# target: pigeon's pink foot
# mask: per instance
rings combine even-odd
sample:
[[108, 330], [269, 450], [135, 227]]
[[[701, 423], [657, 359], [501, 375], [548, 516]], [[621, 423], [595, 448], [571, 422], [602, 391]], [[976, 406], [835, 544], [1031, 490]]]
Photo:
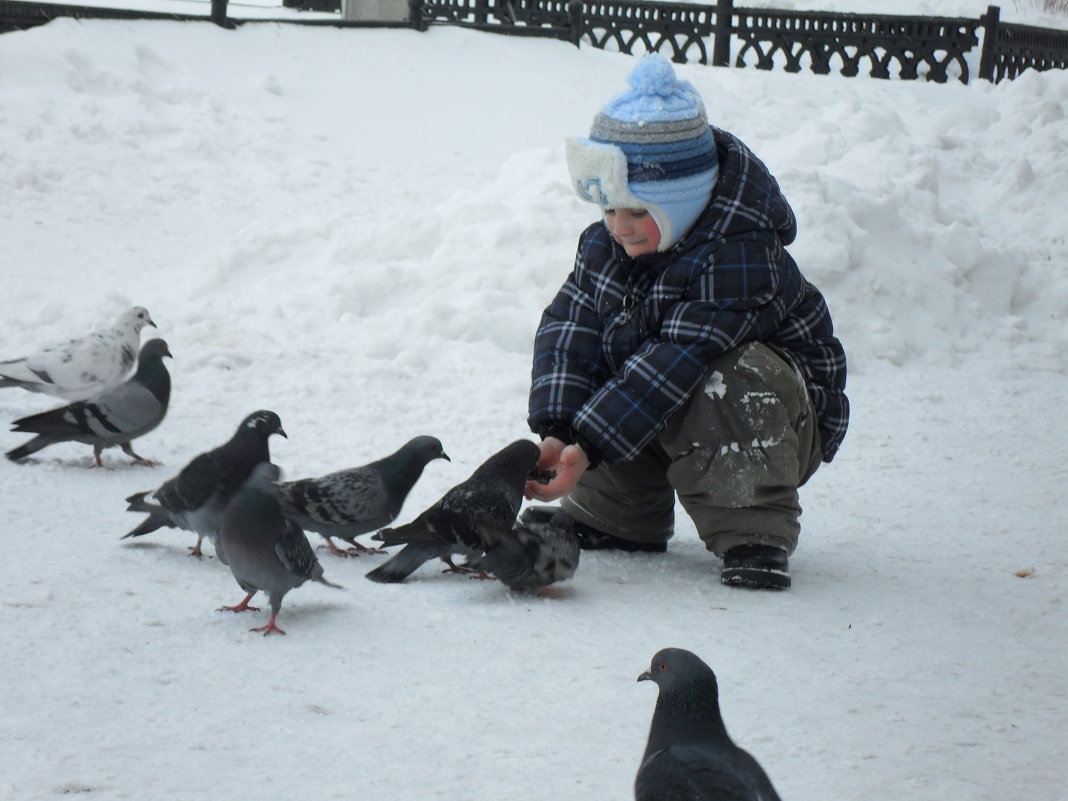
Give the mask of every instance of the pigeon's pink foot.
[[380, 554], [389, 553], [383, 548], [379, 547], [373, 548], [365, 546], [354, 540], [348, 540], [352, 547], [348, 552], [350, 555], [357, 556], [364, 554]]
[[560, 599], [568, 597], [571, 594], [569, 589], [553, 587], [543, 587], [537, 591], [536, 596], [552, 599]]
[[273, 613], [265, 626], [250, 629], [250, 631], [258, 632], [262, 632], [264, 636], [274, 633], [286, 635], [286, 632], [278, 627], [275, 622], [276, 617]]
[[216, 611], [228, 611], [236, 613], [246, 611], [260, 611], [259, 608], [250, 606], [249, 602], [255, 593], [249, 593], [238, 605], [232, 606], [222, 606]]
[[440, 558], [448, 566], [441, 572], [445, 574], [449, 573], [454, 574], [469, 574], [474, 572], [474, 570], [463, 565], [456, 565], [452, 560], [450, 556], [447, 555]]
[[341, 558], [347, 558], [349, 554], [346, 551], [339, 548], [333, 544], [332, 540], [327, 540], [325, 544], [318, 546], [321, 549], [325, 548], [329, 550], [331, 554]]

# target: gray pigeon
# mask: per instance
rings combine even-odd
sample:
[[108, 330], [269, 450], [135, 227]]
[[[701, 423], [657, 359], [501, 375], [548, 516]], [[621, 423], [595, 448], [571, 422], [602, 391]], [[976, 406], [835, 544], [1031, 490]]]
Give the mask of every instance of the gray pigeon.
[[484, 554], [466, 566], [481, 570], [497, 578], [514, 591], [536, 594], [552, 584], [572, 578], [577, 568], [580, 552], [578, 539], [573, 530], [574, 518], [559, 507], [542, 506], [526, 508], [514, 527], [505, 527], [480, 518], [476, 527], [481, 538]]
[[306, 531], [316, 531], [324, 538], [331, 553], [343, 557], [350, 555], [333, 544], [332, 537], [337, 537], [350, 544], [356, 553], [373, 551], [355, 541], [355, 537], [387, 525], [396, 519], [407, 496], [429, 462], [435, 459], [450, 460], [438, 439], [430, 436], [417, 436], [389, 456], [366, 465], [314, 478], [279, 483], [283, 511]]
[[122, 538], [141, 536], [163, 527], [172, 527], [197, 532], [197, 543], [190, 548], [192, 556], [202, 557], [202, 541], [207, 536], [215, 547], [217, 556], [225, 563], [226, 557], [220, 548], [217, 536], [218, 528], [227, 505], [237, 491], [248, 478], [257, 464], [269, 461], [268, 439], [273, 433], [287, 437], [276, 412], [260, 409], [244, 419], [231, 439], [213, 450], [198, 455], [175, 476], [155, 490], [137, 493], [126, 498], [128, 504], [127, 511], [148, 513], [149, 517]]
[[128, 375], [136, 360], [140, 341], [140, 333], [145, 325], [156, 327], [147, 310], [139, 305], [125, 311], [112, 327], [98, 330], [86, 336], [48, 347], [22, 358], [0, 362], [0, 388], [18, 387], [32, 392], [49, 394], [71, 401], [87, 399], [119, 383]]
[[647, 745], [635, 782], [635, 801], [781, 801], [762, 767], [750, 754], [733, 743], [727, 732], [720, 714], [717, 682], [714, 672], [696, 655], [684, 649], [666, 648], [654, 655], [649, 670], [638, 676], [638, 681], [652, 680], [659, 686], [659, 693], [651, 724]]
[[248, 609], [259, 611], [247, 604], [258, 591], [267, 592], [270, 605], [270, 616], [266, 626], [250, 629], [267, 635], [272, 633], [285, 634], [275, 623], [283, 598], [290, 591], [311, 580], [336, 588], [342, 588], [323, 578], [323, 569], [301, 528], [282, 512], [277, 484], [280, 473], [278, 466], [268, 463], [260, 463], [226, 508], [219, 530], [219, 538], [228, 557], [232, 574], [247, 595], [238, 605], [219, 610], [238, 612]]
[[453, 572], [464, 572], [451, 561], [452, 554], [461, 554], [475, 560], [483, 554], [481, 538], [476, 528], [478, 521], [487, 519], [496, 525], [507, 528], [512, 526], [522, 504], [525, 484], [536, 467], [541, 454], [539, 446], [529, 440], [518, 440], [490, 457], [465, 481], [449, 490], [445, 495], [411, 522], [397, 528], [385, 528], [372, 537], [388, 546], [405, 545], [402, 550], [379, 567], [367, 574], [367, 578], [381, 583], [393, 583], [402, 581], [424, 563], [433, 558], [441, 558]]
[[5, 454], [11, 461], [18, 461], [53, 444], [72, 441], [92, 445], [96, 467], [102, 467], [101, 452], [106, 448], [118, 446], [138, 464], [153, 465], [158, 464], [133, 452], [131, 441], [151, 431], [161, 423], [167, 412], [171, 388], [171, 379], [162, 359], [171, 356], [166, 341], [152, 338], [141, 349], [136, 373], [128, 380], [87, 399], [52, 410], [24, 417], [15, 421], [11, 430], [38, 434], [32, 439]]

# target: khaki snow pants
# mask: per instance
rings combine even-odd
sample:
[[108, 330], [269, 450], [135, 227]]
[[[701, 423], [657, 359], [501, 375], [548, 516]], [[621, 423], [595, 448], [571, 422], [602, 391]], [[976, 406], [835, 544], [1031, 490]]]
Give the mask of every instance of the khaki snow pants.
[[722, 354], [711, 362], [703, 383], [650, 444], [633, 461], [613, 465], [603, 464], [585, 473], [576, 488], [560, 504], [580, 522], [623, 539], [645, 542], [662, 542], [673, 534], [675, 494], [692, 520], [707, 549], [720, 557], [733, 546], [748, 543], [779, 545], [793, 553], [800, 533], [798, 488], [808, 480], [822, 461], [814, 408], [801, 376], [793, 365], [764, 343], [748, 343]]

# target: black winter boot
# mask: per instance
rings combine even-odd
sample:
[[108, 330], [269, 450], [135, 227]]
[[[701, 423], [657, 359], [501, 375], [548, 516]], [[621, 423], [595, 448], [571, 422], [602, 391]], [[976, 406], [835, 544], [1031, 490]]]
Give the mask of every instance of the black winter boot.
[[723, 584], [750, 588], [783, 590], [791, 587], [787, 551], [781, 547], [761, 544], [744, 544], [729, 549], [724, 556], [721, 580]]
[[574, 532], [578, 536], [580, 548], [584, 550], [617, 550], [631, 552], [641, 552], [662, 553], [667, 551], [667, 542], [642, 542], [626, 540], [598, 530], [580, 522], [576, 521], [574, 525]]

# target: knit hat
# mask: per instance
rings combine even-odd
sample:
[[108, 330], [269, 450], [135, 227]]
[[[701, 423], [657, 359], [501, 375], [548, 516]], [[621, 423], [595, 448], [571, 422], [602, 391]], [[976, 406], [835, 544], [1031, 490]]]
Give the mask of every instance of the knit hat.
[[598, 204], [602, 209], [647, 208], [661, 231], [660, 252], [668, 250], [690, 230], [707, 204], [719, 173], [716, 148], [701, 98], [689, 81], [678, 80], [669, 61], [656, 53], [643, 57], [628, 76], [629, 89], [613, 98], [595, 117], [589, 138], [569, 138], [564, 149], [574, 188], [581, 199]]

